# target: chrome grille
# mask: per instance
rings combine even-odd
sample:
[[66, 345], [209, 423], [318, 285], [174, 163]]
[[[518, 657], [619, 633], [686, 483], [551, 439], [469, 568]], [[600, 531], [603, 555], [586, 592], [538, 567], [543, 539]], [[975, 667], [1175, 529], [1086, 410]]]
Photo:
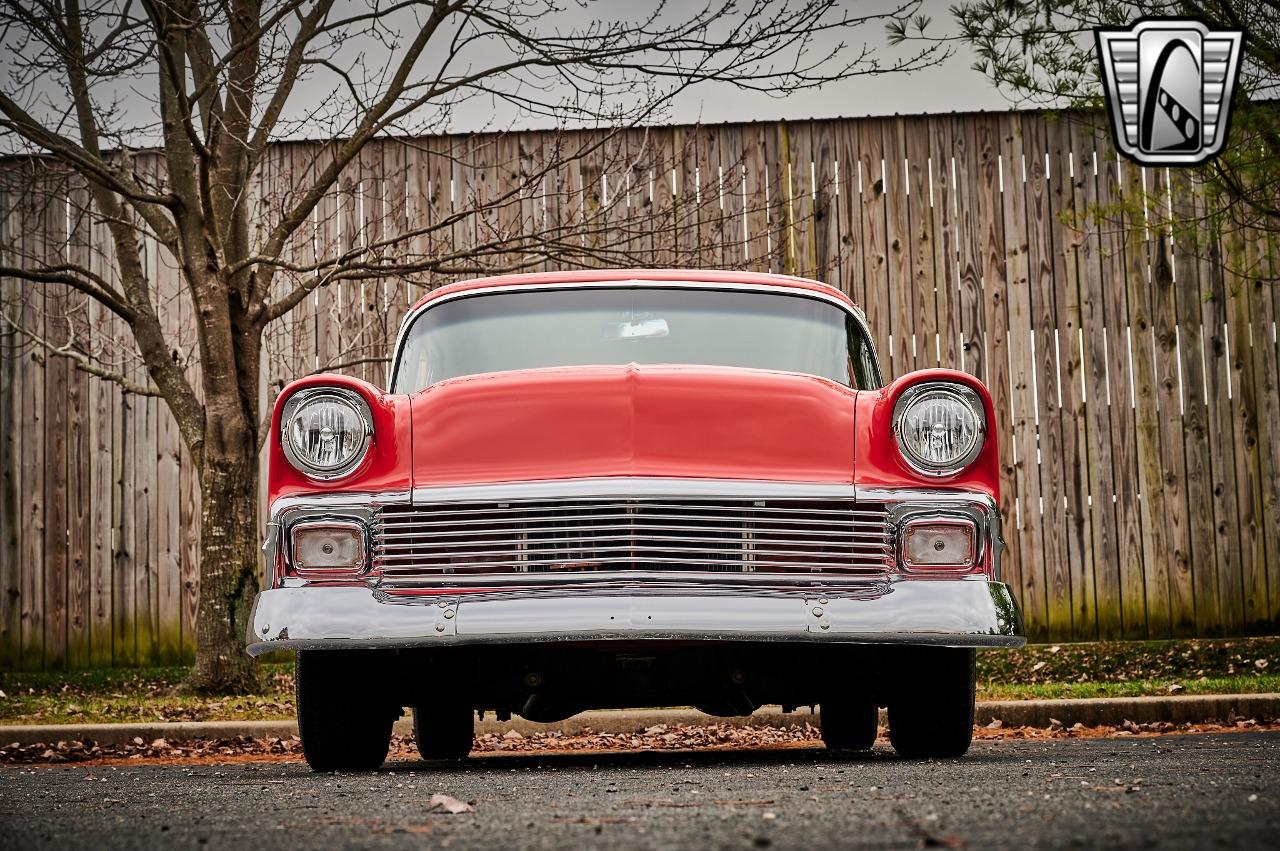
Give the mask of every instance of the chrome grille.
[[744, 499], [610, 498], [383, 506], [374, 517], [372, 548], [374, 577], [386, 584], [446, 576], [604, 571], [824, 573], [852, 576], [883, 576], [896, 565], [888, 511], [883, 504], [834, 499]]

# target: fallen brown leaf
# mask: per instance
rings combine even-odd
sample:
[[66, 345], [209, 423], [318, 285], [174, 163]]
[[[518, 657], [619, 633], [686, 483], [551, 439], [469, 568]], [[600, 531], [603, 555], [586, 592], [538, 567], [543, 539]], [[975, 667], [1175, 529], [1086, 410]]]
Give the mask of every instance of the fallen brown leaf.
[[475, 808], [471, 804], [459, 800], [451, 796], [441, 793], [437, 793], [432, 795], [428, 802], [428, 810], [441, 809], [446, 812], [452, 814], [458, 814], [470, 812], [474, 812]]

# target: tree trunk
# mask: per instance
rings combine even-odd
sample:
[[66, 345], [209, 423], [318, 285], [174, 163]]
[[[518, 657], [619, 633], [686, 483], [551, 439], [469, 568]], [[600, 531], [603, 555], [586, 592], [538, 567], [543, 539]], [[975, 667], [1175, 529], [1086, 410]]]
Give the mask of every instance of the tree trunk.
[[240, 445], [221, 445], [210, 453], [208, 443], [201, 473], [202, 512], [201, 581], [196, 629], [197, 643], [195, 666], [184, 684], [187, 691], [206, 694], [240, 694], [253, 692], [258, 685], [256, 668], [244, 648], [251, 607], [258, 588], [258, 468], [255, 443], [251, 439]]

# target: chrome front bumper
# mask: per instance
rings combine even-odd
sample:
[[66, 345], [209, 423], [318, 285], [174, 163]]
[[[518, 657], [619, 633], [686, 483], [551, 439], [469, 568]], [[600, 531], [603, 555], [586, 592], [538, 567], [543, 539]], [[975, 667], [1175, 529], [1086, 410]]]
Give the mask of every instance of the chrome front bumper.
[[641, 586], [594, 589], [587, 585], [553, 591], [490, 591], [389, 601], [368, 587], [284, 587], [262, 592], [255, 603], [247, 639], [250, 655], [288, 649], [441, 647], [472, 644], [660, 640], [872, 643], [938, 645], [965, 647], [1017, 647], [1026, 642], [1021, 619], [1008, 586], [979, 576], [950, 579], [906, 579], [822, 589], [695, 586], [649, 590]]

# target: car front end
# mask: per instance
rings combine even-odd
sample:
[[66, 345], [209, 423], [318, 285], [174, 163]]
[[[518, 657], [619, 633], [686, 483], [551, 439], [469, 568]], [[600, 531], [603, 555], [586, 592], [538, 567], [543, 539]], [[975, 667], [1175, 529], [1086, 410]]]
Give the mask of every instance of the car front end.
[[[973, 712], [973, 648], [1020, 646], [1023, 632], [1016, 604], [1000, 576], [1001, 538], [991, 400], [981, 383], [965, 373], [927, 369], [882, 386], [861, 314], [832, 292], [743, 275], [701, 280], [688, 271], [670, 279], [535, 280], [436, 297], [408, 316], [389, 392], [339, 375], [312, 376], [286, 388], [276, 406], [269, 465], [268, 582], [253, 610], [248, 651], [299, 650], [299, 712], [307, 758], [315, 768], [375, 768], [400, 707], [413, 707], [419, 747], [429, 759], [465, 756], [475, 710], [553, 722], [590, 708], [691, 704], [717, 715], [743, 715], [766, 703], [821, 706], [824, 739], [838, 750], [869, 747], [879, 706], [889, 706], [894, 746], [907, 755], [953, 755], [967, 749]], [[509, 305], [511, 317], [528, 317], [531, 303], [602, 336], [588, 353], [555, 348], [546, 364], [521, 351], [513, 368], [488, 352], [459, 366], [440, 353], [470, 346], [494, 315], [484, 301], [505, 293], [545, 299]], [[700, 363], [675, 347], [719, 336], [720, 306], [737, 328], [785, 315], [809, 361], [762, 369], [759, 338]], [[471, 300], [423, 338], [423, 367], [411, 382], [415, 326], [432, 311]], [[451, 323], [464, 324], [470, 336], [450, 342]], [[805, 301], [755, 303], [744, 293]], [[552, 293], [577, 293], [561, 306], [545, 298]], [[496, 340], [518, 329], [495, 323]], [[377, 718], [355, 731], [356, 717]]]

